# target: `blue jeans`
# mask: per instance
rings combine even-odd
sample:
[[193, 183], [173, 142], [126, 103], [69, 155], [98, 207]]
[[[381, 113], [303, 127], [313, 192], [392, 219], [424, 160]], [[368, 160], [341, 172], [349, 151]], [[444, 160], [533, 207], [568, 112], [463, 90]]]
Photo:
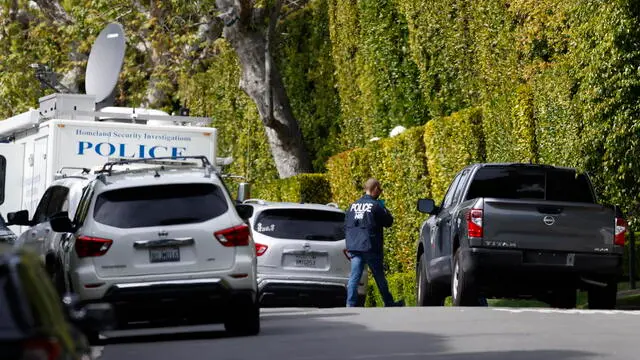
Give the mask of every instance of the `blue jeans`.
[[347, 287], [347, 307], [354, 307], [357, 305], [358, 293], [358, 283], [359, 285], [366, 264], [370, 268], [372, 272], [385, 306], [394, 306], [394, 300], [388, 288], [388, 284], [384, 274], [383, 261], [383, 255], [370, 252], [349, 252], [351, 259], [351, 271]]

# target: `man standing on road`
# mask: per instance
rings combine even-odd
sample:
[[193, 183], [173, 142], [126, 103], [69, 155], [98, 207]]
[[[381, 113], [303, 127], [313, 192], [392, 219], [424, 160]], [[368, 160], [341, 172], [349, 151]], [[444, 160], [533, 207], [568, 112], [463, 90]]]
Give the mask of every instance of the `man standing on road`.
[[371, 270], [384, 303], [385, 307], [398, 306], [404, 306], [404, 301], [395, 302], [388, 288], [388, 284], [384, 274], [383, 259], [383, 227], [390, 227], [393, 223], [393, 218], [391, 214], [385, 207], [383, 201], [378, 199], [382, 191], [379, 181], [374, 178], [369, 178], [364, 185], [365, 194], [348, 208], [345, 220], [346, 247], [351, 257], [351, 274], [348, 282], [347, 307], [355, 307], [357, 303], [357, 289], [366, 264]]

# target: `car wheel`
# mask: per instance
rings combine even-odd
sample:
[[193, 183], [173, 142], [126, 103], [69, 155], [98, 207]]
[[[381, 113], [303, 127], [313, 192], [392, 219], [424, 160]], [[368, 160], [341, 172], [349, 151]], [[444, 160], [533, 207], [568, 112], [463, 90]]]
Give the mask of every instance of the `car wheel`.
[[418, 263], [416, 281], [417, 288], [416, 291], [416, 302], [418, 306], [443, 306], [445, 298], [442, 289], [432, 282], [430, 280], [428, 276], [424, 255], [422, 254]]
[[577, 289], [567, 289], [565, 290], [560, 290], [556, 291], [551, 294], [551, 298], [549, 302], [549, 305], [554, 308], [565, 309], [572, 309], [576, 307], [577, 301]]
[[594, 309], [609, 310], [616, 308], [617, 298], [617, 285], [615, 281], [611, 282], [608, 282], [606, 287], [602, 287], [594, 288], [588, 290], [588, 305], [590, 309]]
[[464, 271], [460, 261], [460, 249], [458, 249], [454, 257], [453, 271], [451, 285], [452, 283], [452, 301], [454, 306], [479, 306], [480, 304], [477, 292], [474, 283], [473, 274]]
[[260, 308], [258, 304], [248, 297], [238, 298], [233, 302], [224, 322], [225, 330], [233, 336], [250, 336], [259, 334], [260, 330]]

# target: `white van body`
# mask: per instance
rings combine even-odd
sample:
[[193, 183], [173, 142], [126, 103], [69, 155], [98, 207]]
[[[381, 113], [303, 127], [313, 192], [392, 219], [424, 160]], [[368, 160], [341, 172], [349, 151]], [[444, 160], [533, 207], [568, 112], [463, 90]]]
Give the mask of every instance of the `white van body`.
[[[172, 116], [157, 110], [106, 107], [100, 111], [94, 111], [94, 96], [73, 94], [54, 94], [40, 99], [40, 110], [33, 109], [0, 122], [0, 213], [6, 217], [7, 213], [26, 209], [32, 215], [44, 191], [61, 174], [79, 173], [82, 168], [90, 169], [103, 164], [112, 158], [148, 158], [204, 155], [215, 165], [217, 158], [217, 130], [209, 126], [211, 119], [182, 116]], [[25, 228], [11, 226], [14, 232], [19, 235]]]

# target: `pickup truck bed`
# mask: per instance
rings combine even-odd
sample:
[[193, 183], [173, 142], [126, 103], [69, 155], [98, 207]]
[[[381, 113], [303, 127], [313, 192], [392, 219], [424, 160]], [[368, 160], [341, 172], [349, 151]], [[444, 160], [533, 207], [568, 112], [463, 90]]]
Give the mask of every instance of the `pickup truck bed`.
[[589, 306], [593, 308], [614, 308], [618, 281], [622, 271], [622, 255], [626, 224], [615, 208], [597, 204], [592, 187], [587, 175], [578, 173], [573, 169], [527, 164], [476, 164], [462, 170], [455, 178], [441, 205], [436, 207], [432, 200], [422, 198], [418, 203], [419, 210], [432, 215], [422, 225], [416, 259], [417, 267], [418, 303], [422, 305], [440, 305], [450, 293], [455, 305], [478, 305], [482, 297], [537, 298], [555, 307], [570, 308], [576, 305], [576, 289], [588, 290], [589, 294]]

